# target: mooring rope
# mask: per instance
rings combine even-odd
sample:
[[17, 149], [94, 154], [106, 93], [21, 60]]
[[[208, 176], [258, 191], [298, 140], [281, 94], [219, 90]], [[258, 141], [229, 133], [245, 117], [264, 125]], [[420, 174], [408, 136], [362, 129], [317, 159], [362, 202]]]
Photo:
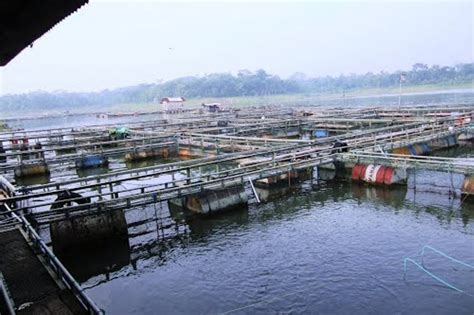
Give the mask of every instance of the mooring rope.
[[299, 292], [292, 292], [294, 293], [289, 293], [281, 296], [277, 296], [272, 298], [267, 299], [263, 299], [257, 302], [243, 306], [243, 307], [236, 308], [225, 312], [219, 313], [221, 315], [231, 314], [232, 313], [246, 309], [260, 304], [268, 304], [278, 300], [280, 300], [289, 296], [295, 295], [301, 293]]
[[440, 282], [450, 288], [461, 293], [464, 293], [464, 291], [450, 284], [444, 280], [435, 275], [429, 271], [412, 259], [407, 257], [407, 258], [404, 259], [404, 278], [406, 274], [407, 264], [407, 262], [411, 262], [421, 270], [423, 271], [436, 280]]
[[[407, 268], [407, 262], [411, 262], [421, 270], [430, 276], [434, 279], [448, 287], [458, 292], [463, 293], [469, 296], [474, 297], [474, 295], [469, 294], [455, 286], [440, 278], [412, 259], [408, 257], [403, 260], [404, 266], [404, 277], [405, 279]], [[457, 259], [452, 257], [429, 245], [425, 245], [422, 249], [421, 255], [422, 259], [422, 265], [423, 261], [424, 254], [426, 249], [429, 249], [446, 258], [456, 263], [460, 264], [469, 268], [474, 269], [474, 265], [469, 264]]]
[[425, 251], [425, 249], [429, 249], [437, 253], [442, 256], [451, 260], [452, 261], [467, 267], [473, 269], [474, 269], [474, 265], [469, 264], [457, 259], [450, 256], [444, 253], [429, 245], [425, 245], [422, 249], [421, 255], [422, 257], [422, 265]]

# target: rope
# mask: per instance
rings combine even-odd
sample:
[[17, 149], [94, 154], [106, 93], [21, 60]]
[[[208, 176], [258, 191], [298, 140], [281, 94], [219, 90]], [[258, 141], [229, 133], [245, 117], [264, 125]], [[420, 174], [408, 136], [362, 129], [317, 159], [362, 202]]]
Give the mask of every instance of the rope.
[[404, 278], [406, 274], [407, 264], [407, 262], [411, 262], [421, 270], [423, 271], [436, 280], [440, 282], [446, 286], [458, 292], [463, 293], [464, 293], [464, 291], [452, 285], [435, 275], [429, 271], [412, 259], [410, 258], [405, 258], [404, 261]]
[[[404, 277], [405, 279], [407, 268], [407, 262], [411, 262], [421, 270], [427, 274], [434, 279], [443, 284], [451, 289], [456, 291], [473, 297], [472, 295], [467, 293], [453, 285], [440, 278], [429, 271], [421, 265], [412, 259], [408, 257], [404, 259]], [[427, 249], [431, 250], [440, 255], [454, 262], [462, 265], [469, 268], [474, 269], [474, 265], [469, 264], [462, 261], [454, 258], [444, 253], [429, 245], [425, 245], [422, 249], [421, 255], [422, 259], [422, 265], [425, 251]]]
[[286, 294], [282, 296], [278, 296], [268, 299], [264, 299], [254, 303], [238, 308], [234, 309], [221, 313], [219, 314], [224, 315], [229, 314], [246, 309], [260, 304], [268, 304], [278, 300], [280, 300], [289, 296], [295, 295], [299, 293], [300, 292], [295, 292], [287, 294]]
[[421, 255], [422, 257], [422, 264], [425, 251], [425, 249], [429, 249], [435, 252], [444, 257], [449, 259], [454, 262], [460, 264], [469, 268], [474, 269], [474, 265], [469, 264], [454, 258], [436, 249], [431, 246], [427, 245], [425, 245], [422, 249]]

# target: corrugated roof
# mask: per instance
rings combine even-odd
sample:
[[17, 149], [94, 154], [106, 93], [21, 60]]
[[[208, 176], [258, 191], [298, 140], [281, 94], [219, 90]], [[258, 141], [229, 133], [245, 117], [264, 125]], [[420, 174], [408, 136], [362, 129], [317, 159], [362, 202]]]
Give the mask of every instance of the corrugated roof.
[[166, 97], [161, 99], [161, 103], [168, 102], [184, 102], [185, 100], [185, 98], [183, 97]]
[[88, 0], [1, 0], [0, 11], [0, 66], [4, 66], [23, 50], [65, 18], [88, 2]]

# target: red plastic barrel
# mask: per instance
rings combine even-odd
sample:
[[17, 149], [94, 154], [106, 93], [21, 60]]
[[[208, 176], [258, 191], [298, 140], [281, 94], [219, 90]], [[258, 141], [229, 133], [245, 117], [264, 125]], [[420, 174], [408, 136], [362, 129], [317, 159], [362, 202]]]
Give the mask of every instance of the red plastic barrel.
[[351, 175], [352, 180], [359, 180], [360, 174], [360, 169], [362, 166], [361, 164], [357, 164], [353, 167], [352, 172], [352, 177]]
[[352, 180], [358, 181], [362, 180], [365, 174], [365, 171], [367, 167], [367, 165], [363, 164], [356, 164], [353, 169], [352, 172]]
[[376, 175], [376, 179], [375, 183], [380, 185], [384, 184], [384, 178], [385, 172], [387, 168], [388, 167], [382, 166], [381, 166], [378, 171]]
[[376, 183], [376, 175], [381, 167], [382, 166], [378, 165], [371, 164], [367, 166], [363, 180], [368, 183]]
[[383, 183], [386, 185], [391, 185], [393, 181], [394, 169], [395, 168], [390, 167], [386, 167], [384, 174], [384, 178]]

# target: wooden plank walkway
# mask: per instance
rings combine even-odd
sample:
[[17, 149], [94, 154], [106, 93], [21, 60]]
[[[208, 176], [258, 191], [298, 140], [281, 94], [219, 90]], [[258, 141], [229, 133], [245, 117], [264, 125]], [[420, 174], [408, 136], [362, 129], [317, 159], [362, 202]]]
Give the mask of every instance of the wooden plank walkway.
[[20, 229], [14, 229], [8, 231], [0, 232], [0, 268], [14, 304], [16, 308], [20, 308], [22, 310], [17, 310], [17, 314], [87, 314], [86, 310], [76, 299], [72, 293], [68, 290], [59, 286], [31, 248]]

